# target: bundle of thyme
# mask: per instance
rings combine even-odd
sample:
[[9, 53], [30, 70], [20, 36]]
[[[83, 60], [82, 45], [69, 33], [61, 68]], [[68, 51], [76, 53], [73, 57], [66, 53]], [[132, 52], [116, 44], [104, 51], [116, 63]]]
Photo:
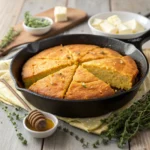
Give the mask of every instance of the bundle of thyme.
[[119, 112], [111, 115], [111, 116], [106, 119], [103, 120], [103, 124], [104, 123], [108, 124], [108, 130], [103, 133], [102, 135], [103, 143], [106, 144], [112, 139], [117, 139], [118, 143], [118, 147], [122, 148], [130, 139], [141, 130], [150, 129], [150, 91], [138, 101], [136, 102], [130, 107], [129, 108]]
[[0, 51], [4, 50], [2, 49], [4, 48], [10, 44], [15, 38], [16, 37], [20, 34], [21, 31], [18, 31], [13, 28], [10, 28], [8, 32], [1, 41], [0, 46]]

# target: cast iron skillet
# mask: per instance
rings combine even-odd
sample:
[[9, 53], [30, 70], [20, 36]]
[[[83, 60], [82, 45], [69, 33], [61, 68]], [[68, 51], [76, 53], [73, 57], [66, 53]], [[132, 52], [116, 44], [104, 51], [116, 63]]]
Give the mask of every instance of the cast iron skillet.
[[[150, 30], [144, 35], [137, 39], [132, 40], [123, 42], [119, 40], [109, 38], [100, 36], [85, 34], [63, 35], [51, 38], [49, 38], [36, 42], [30, 43], [17, 54], [12, 60], [10, 69], [11, 75], [15, 83], [16, 89], [22, 92], [26, 99], [34, 106], [40, 109], [54, 114], [59, 116], [70, 117], [91, 117], [98, 116], [104, 114], [121, 107], [131, 100], [137, 92], [140, 86], [147, 75], [149, 66], [146, 58], [141, 50], [141, 45], [150, 38]], [[139, 75], [138, 80], [134, 86], [130, 90], [122, 92], [106, 98], [97, 99], [83, 100], [78, 101], [76, 100], [65, 100], [53, 98], [48, 97], [37, 94], [24, 88], [23, 81], [22, 83], [21, 75], [22, 67], [28, 59], [41, 51], [50, 47], [56, 46], [61, 44], [65, 45], [72, 44], [94, 44], [102, 47], [106, 47], [111, 48], [115, 50], [123, 55], [128, 55], [132, 57], [136, 62], [140, 71]]]

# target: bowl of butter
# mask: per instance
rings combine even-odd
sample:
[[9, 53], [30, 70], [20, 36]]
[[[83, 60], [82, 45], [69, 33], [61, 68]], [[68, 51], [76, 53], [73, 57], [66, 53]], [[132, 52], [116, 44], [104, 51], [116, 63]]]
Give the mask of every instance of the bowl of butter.
[[98, 35], [106, 36], [121, 39], [131, 39], [136, 38], [141, 36], [145, 33], [150, 29], [150, 20], [147, 18], [141, 15], [135, 13], [119, 11], [111, 11], [113, 12], [109, 12], [101, 13], [97, 14], [91, 17], [90, 18], [88, 21], [89, 28], [90, 28], [93, 34]]

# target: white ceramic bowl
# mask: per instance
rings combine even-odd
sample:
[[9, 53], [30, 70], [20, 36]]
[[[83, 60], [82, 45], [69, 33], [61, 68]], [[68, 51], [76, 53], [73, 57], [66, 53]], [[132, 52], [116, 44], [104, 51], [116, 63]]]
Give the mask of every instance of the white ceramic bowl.
[[36, 28], [30, 27], [29, 27], [26, 25], [25, 24], [23, 21], [23, 26], [24, 30], [28, 32], [33, 35], [41, 35], [47, 33], [49, 31], [50, 31], [51, 28], [53, 24], [53, 20], [51, 18], [45, 17], [36, 17], [38, 18], [45, 19], [49, 21], [50, 23], [51, 24], [45, 27]]
[[[150, 20], [147, 18], [141, 15], [134, 13], [129, 12], [117, 11], [113, 11], [111, 12], [106, 12], [97, 14], [89, 18], [88, 23], [89, 26], [93, 34], [98, 35], [100, 35], [110, 37], [121, 39], [131, 39], [139, 37], [145, 33], [150, 29]], [[113, 15], [117, 15], [123, 22], [128, 21], [134, 19], [138, 21], [145, 29], [145, 31], [137, 33], [131, 34], [111, 34], [103, 32], [93, 27], [91, 24], [94, 18], [105, 19], [106, 19], [111, 16]]]
[[32, 136], [36, 138], [45, 138], [52, 135], [56, 130], [58, 125], [58, 119], [56, 118], [57, 117], [49, 113], [43, 112], [42, 112], [45, 116], [47, 118], [51, 119], [53, 121], [54, 125], [54, 127], [48, 130], [44, 131], [36, 131], [32, 130], [27, 127], [25, 121], [26, 123], [27, 115], [23, 120], [23, 125], [27, 132]]

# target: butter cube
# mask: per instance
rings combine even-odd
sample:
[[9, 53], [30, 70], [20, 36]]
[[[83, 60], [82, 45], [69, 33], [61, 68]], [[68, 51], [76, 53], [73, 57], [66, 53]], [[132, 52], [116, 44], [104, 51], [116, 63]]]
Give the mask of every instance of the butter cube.
[[113, 25], [106, 21], [105, 21], [100, 24], [102, 31], [107, 32], [105, 33], [109, 33], [116, 34], [117, 32], [117, 28]]
[[101, 19], [95, 18], [92, 23], [92, 26], [97, 29], [100, 30], [101, 30], [100, 24], [104, 21]]
[[117, 15], [114, 15], [109, 17], [108, 16], [107, 20], [109, 23], [115, 26], [119, 25], [122, 21], [121, 20]]
[[99, 26], [101, 22], [102, 24], [103, 20], [101, 19], [95, 18], [92, 23], [92, 26]]
[[132, 34], [133, 33], [132, 30], [123, 24], [122, 23], [118, 25], [118, 33], [121, 34]]
[[125, 25], [129, 28], [135, 33], [140, 32], [145, 30], [143, 26], [138, 22], [134, 19], [131, 20], [124, 23], [124, 25]]
[[63, 6], [56, 6], [54, 10], [54, 14], [55, 22], [67, 21], [67, 8]]

